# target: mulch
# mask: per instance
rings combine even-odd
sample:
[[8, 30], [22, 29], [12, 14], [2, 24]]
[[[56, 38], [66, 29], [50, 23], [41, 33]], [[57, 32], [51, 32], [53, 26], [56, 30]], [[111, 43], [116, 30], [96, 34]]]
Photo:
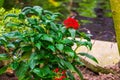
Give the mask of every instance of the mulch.
[[[79, 68], [81, 71], [84, 77], [84, 80], [120, 80], [120, 66], [117, 64], [113, 66], [106, 66], [109, 68], [118, 72], [115, 74], [110, 73], [108, 74], [100, 73], [96, 73], [85, 67], [79, 67]], [[77, 76], [76, 75], [76, 80], [80, 80], [81, 79]]]

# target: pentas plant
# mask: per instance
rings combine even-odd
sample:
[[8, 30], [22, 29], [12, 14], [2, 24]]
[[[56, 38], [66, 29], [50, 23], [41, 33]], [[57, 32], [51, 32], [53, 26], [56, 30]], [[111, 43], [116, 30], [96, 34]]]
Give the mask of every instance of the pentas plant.
[[[81, 61], [79, 56], [85, 56], [97, 62], [97, 60], [92, 56], [86, 53], [76, 53], [77, 48], [81, 46], [86, 46], [90, 50], [92, 46], [89, 35], [82, 32], [78, 32], [77, 30], [80, 26], [77, 20], [73, 18], [69, 18], [63, 21], [64, 24], [61, 24], [57, 23], [58, 17], [61, 15], [57, 13], [53, 13], [49, 11], [45, 10], [38, 6], [33, 6], [35, 7], [26, 7], [18, 14], [9, 14], [5, 16], [4, 21], [6, 25], [5, 24], [6, 29], [8, 26], [11, 27], [11, 31], [3, 34], [0, 37], [0, 45], [5, 48], [6, 53], [4, 53], [0, 54], [0, 61], [3, 60], [7, 61], [7, 64], [3, 65], [5, 66], [0, 69], [0, 74], [4, 73], [7, 69], [13, 69], [15, 73], [19, 80], [75, 80], [74, 75], [72, 74], [76, 73], [80, 76], [81, 80], [83, 80], [83, 77], [76, 65], [84, 65]], [[16, 22], [9, 20], [6, 21], [7, 18], [12, 19], [17, 19], [18, 21]], [[76, 49], [72, 49], [73, 45], [77, 45]], [[76, 39], [76, 36], [80, 38], [80, 40]], [[17, 29], [12, 29], [12, 28], [16, 28]], [[22, 31], [19, 30], [22, 29]]]
[[66, 79], [66, 71], [64, 70], [60, 70], [60, 68], [56, 68], [54, 71], [56, 74], [55, 78], [53, 79], [57, 80], [61, 80]]
[[67, 18], [68, 19], [64, 20], [64, 24], [66, 27], [67, 28], [73, 28], [77, 30], [80, 26], [77, 20], [73, 18], [69, 18], [71, 17]]

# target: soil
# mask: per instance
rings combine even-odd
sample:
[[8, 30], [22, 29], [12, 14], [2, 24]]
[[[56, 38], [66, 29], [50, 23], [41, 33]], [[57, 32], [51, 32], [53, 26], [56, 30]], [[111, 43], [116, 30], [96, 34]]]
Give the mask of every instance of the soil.
[[6, 72], [5, 74], [0, 75], [0, 80], [18, 80], [16, 76], [14, 74], [10, 75], [9, 76]]
[[[115, 66], [111, 66], [111, 68], [109, 65], [109, 69], [110, 68], [117, 71], [117, 73], [115, 74], [110, 73], [108, 74], [99, 73], [95, 73], [89, 69], [85, 67], [79, 67], [79, 68], [81, 71], [84, 77], [84, 80], [120, 80], [120, 68], [117, 63]], [[80, 79], [76, 74], [76, 80], [80, 80]]]
[[110, 41], [115, 42], [116, 41], [115, 36], [115, 30], [114, 30], [112, 18], [108, 18], [105, 17], [101, 18], [95, 18], [91, 20], [93, 23], [90, 23], [85, 25], [81, 25], [80, 31], [82, 31], [92, 34], [92, 37], [90, 38], [94, 39], [106, 41]]
[[85, 31], [84, 32], [92, 34], [92, 37], [90, 38], [104, 41], [107, 41], [116, 42], [115, 36], [115, 32], [112, 18], [104, 17], [91, 18], [81, 17], [81, 16], [77, 19], [82, 20], [89, 20], [93, 23], [84, 24], [86, 25], [82, 24], [79, 30], [81, 31]]

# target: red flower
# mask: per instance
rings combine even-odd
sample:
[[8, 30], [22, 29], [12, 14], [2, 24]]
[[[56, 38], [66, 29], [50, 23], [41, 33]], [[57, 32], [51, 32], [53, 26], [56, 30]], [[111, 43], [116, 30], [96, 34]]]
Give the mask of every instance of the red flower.
[[79, 24], [77, 20], [73, 18], [67, 18], [67, 19], [63, 21], [65, 22], [63, 22], [66, 27], [67, 28], [71, 28], [78, 29], [80, 25]]
[[57, 68], [53, 71], [57, 73], [59, 70], [59, 68]]
[[59, 80], [59, 78], [55, 78], [55, 80]]
[[66, 78], [66, 76], [62, 76], [59, 78], [55, 78], [55, 80], [62, 80]]
[[58, 79], [60, 80], [64, 80], [62, 79], [66, 78], [66, 76], [62, 76]]
[[66, 70], [62, 71], [62, 75], [63, 75], [67, 72], [65, 71]]

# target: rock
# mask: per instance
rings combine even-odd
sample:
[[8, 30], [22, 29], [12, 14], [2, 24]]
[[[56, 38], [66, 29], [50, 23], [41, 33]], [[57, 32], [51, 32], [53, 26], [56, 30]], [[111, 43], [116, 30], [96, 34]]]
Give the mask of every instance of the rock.
[[118, 50], [117, 43], [115, 42], [102, 41], [98, 40], [92, 40], [93, 45], [92, 50], [89, 50], [85, 47], [81, 47], [76, 50], [77, 53], [81, 52], [85, 52], [92, 55], [98, 60], [99, 64], [97, 64], [90, 60], [86, 58], [87, 60], [96, 65], [99, 65], [103, 67], [110, 65], [114, 65], [120, 61], [120, 56]]
[[[82, 62], [85, 63], [85, 66], [95, 72], [100, 73], [98, 72], [104, 73], [108, 73], [106, 74], [110, 73], [117, 74], [117, 71], [112, 70], [114, 69], [107, 68], [107, 66], [113, 66], [119, 62], [120, 60], [120, 58], [118, 50], [117, 43], [113, 42], [103, 41], [96, 40], [92, 40], [93, 46], [91, 51], [89, 50], [85, 47], [79, 47], [76, 51], [77, 53], [82, 52], [84, 52], [92, 55], [97, 59], [99, 63], [98, 64], [91, 60], [86, 57], [82, 57], [80, 56]], [[73, 50], [75, 47], [77, 46], [73, 46]]]

